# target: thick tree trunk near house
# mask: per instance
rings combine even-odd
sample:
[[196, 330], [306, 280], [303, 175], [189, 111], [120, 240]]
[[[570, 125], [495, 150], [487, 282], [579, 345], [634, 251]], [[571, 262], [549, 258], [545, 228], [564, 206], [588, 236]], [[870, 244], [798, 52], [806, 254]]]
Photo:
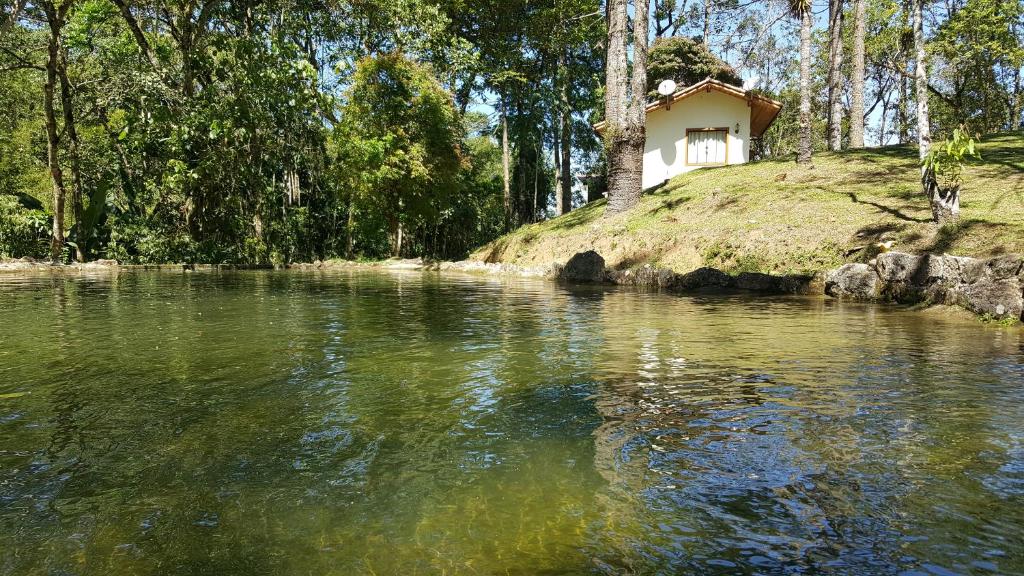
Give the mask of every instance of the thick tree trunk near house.
[[808, 9], [801, 14], [800, 39], [800, 83], [799, 138], [797, 158], [797, 162], [801, 164], [810, 164], [812, 157], [812, 133], [810, 75], [811, 15]]
[[[639, 203], [642, 189], [643, 152], [646, 139], [645, 119], [648, 18], [649, 0], [637, 0], [634, 4], [635, 14], [644, 16], [634, 18], [632, 78], [627, 68], [626, 47], [627, 11], [626, 0], [611, 0], [609, 4], [609, 36], [606, 81], [607, 92], [606, 103], [606, 148], [609, 160], [609, 178], [607, 214], [612, 215], [631, 209]], [[626, 85], [631, 88], [627, 95]]]
[[84, 210], [80, 156], [80, 142], [77, 131], [74, 113], [70, 82], [67, 73], [66, 54], [61, 53], [58, 65], [58, 74], [61, 90], [61, 99], [64, 124], [64, 131], [68, 138], [68, 154], [70, 162], [72, 181], [72, 208], [74, 221], [76, 261], [85, 262], [88, 256], [87, 246], [91, 230], [84, 230]]
[[842, 142], [842, 129], [843, 107], [842, 97], [843, 87], [842, 67], [843, 61], [843, 39], [842, 35], [843, 21], [843, 0], [829, 0], [829, 31], [830, 35], [829, 50], [828, 100], [829, 106], [828, 137], [828, 144], [829, 150], [836, 151], [841, 150]]
[[[849, 135], [850, 141], [849, 146], [853, 149], [859, 149], [864, 147], [864, 134], [865, 130], [864, 107], [865, 72], [865, 0], [854, 0], [853, 60], [852, 65], [850, 126]], [[880, 138], [885, 139], [884, 122], [885, 110], [883, 110], [881, 134]]]

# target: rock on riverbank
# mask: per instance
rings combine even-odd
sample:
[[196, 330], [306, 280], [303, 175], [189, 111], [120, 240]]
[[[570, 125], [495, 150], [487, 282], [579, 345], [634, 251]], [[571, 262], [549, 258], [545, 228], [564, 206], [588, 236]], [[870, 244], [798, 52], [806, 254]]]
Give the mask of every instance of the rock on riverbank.
[[1015, 254], [985, 259], [930, 254], [916, 255], [897, 252], [880, 254], [871, 264], [849, 264], [827, 273], [825, 283], [825, 292], [831, 296], [858, 300], [957, 305], [989, 318], [1024, 320], [1024, 258]]

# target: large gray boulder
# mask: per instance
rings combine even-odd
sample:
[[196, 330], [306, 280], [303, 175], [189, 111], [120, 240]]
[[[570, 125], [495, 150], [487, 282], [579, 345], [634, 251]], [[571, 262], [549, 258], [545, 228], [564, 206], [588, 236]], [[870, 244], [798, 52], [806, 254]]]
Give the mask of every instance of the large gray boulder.
[[972, 284], [962, 285], [958, 288], [954, 296], [959, 304], [976, 313], [998, 319], [1024, 319], [1024, 299], [1021, 282], [1016, 278], [1009, 280], [999, 280], [983, 279]]
[[833, 297], [865, 300], [871, 300], [879, 297], [879, 276], [875, 269], [867, 264], [859, 263], [851, 263], [831, 271], [826, 275], [825, 284], [825, 293]]
[[950, 274], [949, 267], [944, 257], [929, 254], [915, 255], [897, 252], [890, 252], [877, 255], [875, 268], [882, 283], [882, 292], [891, 297], [907, 300], [918, 300], [936, 296], [936, 284], [946, 284]]
[[986, 259], [980, 259], [943, 255], [914, 255], [896, 252], [880, 254], [872, 266], [864, 264], [849, 264], [829, 273], [826, 279], [826, 293], [834, 296], [887, 300], [908, 303], [919, 302], [960, 305], [976, 313], [998, 319], [1024, 319], [1024, 258], [1017, 255], [1009, 255]]
[[561, 278], [568, 281], [577, 282], [590, 282], [594, 283], [604, 281], [606, 276], [605, 261], [596, 251], [591, 250], [578, 253], [571, 257], [561, 271]]

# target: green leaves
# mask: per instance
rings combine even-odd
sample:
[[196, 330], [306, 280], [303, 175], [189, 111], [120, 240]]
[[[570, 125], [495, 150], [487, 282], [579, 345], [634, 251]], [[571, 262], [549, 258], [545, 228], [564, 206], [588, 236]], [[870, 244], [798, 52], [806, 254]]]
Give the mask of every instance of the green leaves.
[[964, 165], [971, 159], [981, 160], [981, 156], [977, 151], [976, 142], [974, 138], [970, 136], [966, 128], [962, 125], [955, 129], [950, 137], [941, 142], [934, 145], [927, 156], [922, 160], [922, 166], [933, 173], [939, 181], [940, 187], [945, 188], [959, 187], [962, 183], [962, 173]]

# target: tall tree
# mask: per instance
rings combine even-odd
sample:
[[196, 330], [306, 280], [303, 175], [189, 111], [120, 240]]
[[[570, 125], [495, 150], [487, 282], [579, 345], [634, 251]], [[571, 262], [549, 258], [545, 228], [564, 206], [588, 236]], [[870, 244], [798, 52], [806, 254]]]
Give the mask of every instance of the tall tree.
[[703, 30], [702, 39], [705, 46], [710, 46], [711, 36], [712, 4], [712, 0], [704, 0], [703, 9]]
[[829, 63], [828, 86], [828, 146], [830, 150], [837, 151], [841, 149], [842, 139], [842, 128], [843, 106], [842, 98], [843, 88], [843, 76], [842, 72], [843, 56], [843, 0], [829, 0]]
[[639, 203], [642, 189], [643, 152], [646, 139], [646, 79], [649, 26], [649, 0], [634, 0], [633, 43], [633, 61], [630, 69], [627, 59], [627, 31], [628, 25], [627, 0], [608, 0], [608, 40], [606, 74], [606, 143], [609, 166], [608, 214], [622, 213]]
[[66, 185], [59, 157], [60, 139], [58, 128], [56, 105], [56, 90], [61, 74], [64, 28], [67, 22], [67, 15], [72, 6], [72, 1], [57, 2], [56, 0], [45, 0], [39, 3], [45, 19], [47, 32], [47, 52], [44, 88], [44, 110], [47, 139], [47, 161], [52, 181], [53, 197], [53, 215], [50, 256], [55, 263], [61, 260], [65, 239], [64, 228], [66, 193]]
[[[850, 148], [857, 149], [864, 147], [864, 140], [865, 120], [864, 116], [865, 66], [865, 0], [854, 0], [853, 12], [854, 22], [851, 85], [850, 128], [849, 132]], [[883, 111], [882, 120], [883, 124], [885, 115]], [[880, 138], [884, 139], [885, 135], [881, 133]]]
[[560, 125], [558, 131], [558, 145], [560, 157], [557, 163], [559, 170], [559, 189], [557, 193], [557, 209], [560, 216], [572, 211], [572, 187], [571, 164], [572, 137], [571, 122], [571, 111], [568, 92], [569, 80], [566, 49], [559, 52], [559, 66], [560, 72], [558, 92], [559, 90], [558, 118]]
[[925, 0], [912, 0], [912, 16], [915, 53], [915, 95], [917, 103], [917, 134], [919, 150], [919, 156], [922, 161], [927, 157], [931, 146], [931, 137], [929, 119], [929, 90], [927, 64], [927, 54], [924, 33], [923, 5]]
[[797, 156], [797, 162], [801, 164], [810, 164], [812, 157], [813, 143], [811, 109], [810, 78], [811, 57], [810, 53], [811, 41], [811, 20], [812, 0], [789, 0], [789, 5], [792, 15], [800, 20], [800, 78], [799, 82], [800, 94], [799, 121], [799, 140]]

